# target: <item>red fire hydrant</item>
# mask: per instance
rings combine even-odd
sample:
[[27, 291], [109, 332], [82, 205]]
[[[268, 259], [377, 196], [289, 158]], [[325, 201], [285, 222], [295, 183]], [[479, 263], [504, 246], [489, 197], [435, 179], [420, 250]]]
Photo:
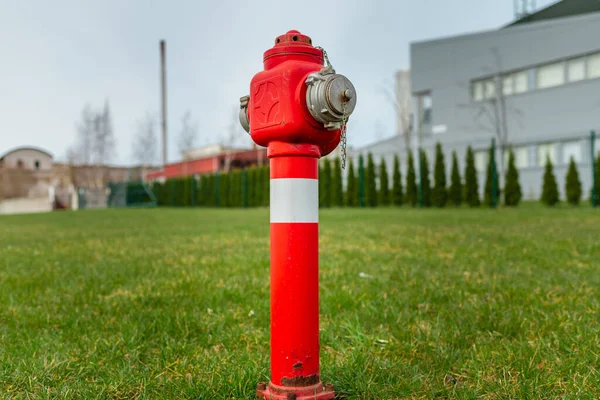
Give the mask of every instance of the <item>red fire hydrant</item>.
[[344, 137], [346, 121], [356, 106], [356, 94], [352, 83], [345, 77], [335, 73], [323, 49], [311, 46], [313, 40], [297, 31], [293, 30], [276, 38], [274, 47], [264, 52], [264, 71], [257, 73], [251, 80], [250, 95], [241, 98], [240, 121], [255, 143], [267, 147], [270, 161], [271, 317], [271, 380], [268, 384], [258, 383], [257, 396], [267, 399], [334, 399], [333, 385], [322, 385], [319, 369], [318, 233], [318, 159], [334, 150]]

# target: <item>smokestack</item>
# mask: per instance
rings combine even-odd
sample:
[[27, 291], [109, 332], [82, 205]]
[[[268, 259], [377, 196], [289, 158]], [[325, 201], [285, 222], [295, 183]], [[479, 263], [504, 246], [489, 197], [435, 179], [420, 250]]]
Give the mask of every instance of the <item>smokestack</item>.
[[161, 40], [160, 43], [161, 76], [161, 111], [162, 143], [162, 158], [163, 168], [167, 163], [167, 123], [166, 84], [166, 47], [165, 40]]

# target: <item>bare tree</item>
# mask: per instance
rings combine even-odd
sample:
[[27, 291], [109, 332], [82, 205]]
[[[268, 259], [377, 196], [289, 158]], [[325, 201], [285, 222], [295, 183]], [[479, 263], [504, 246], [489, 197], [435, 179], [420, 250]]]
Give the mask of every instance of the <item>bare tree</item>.
[[378, 141], [382, 140], [385, 136], [386, 130], [384, 125], [380, 119], [375, 120], [375, 139]]
[[491, 80], [493, 85], [493, 96], [486, 96], [480, 101], [472, 102], [460, 105], [460, 107], [470, 109], [476, 126], [480, 129], [494, 134], [498, 143], [498, 147], [500, 151], [499, 170], [499, 182], [503, 181], [505, 168], [504, 161], [504, 156], [509, 146], [509, 128], [508, 121], [509, 115], [519, 122], [522, 112], [508, 103], [504, 93], [503, 82], [503, 69], [501, 56], [496, 48], [492, 48], [491, 51], [493, 58], [493, 67], [485, 70], [491, 70], [492, 74]]
[[134, 159], [144, 167], [149, 166], [156, 161], [157, 155], [157, 124], [156, 119], [149, 111], [145, 117], [137, 122], [137, 129], [132, 146], [132, 152]]
[[411, 94], [410, 79], [410, 71], [406, 70], [397, 71], [395, 80], [394, 91], [389, 89], [390, 85], [383, 86], [382, 91], [388, 102], [393, 107], [396, 117], [396, 135], [403, 137], [406, 150], [410, 149], [411, 143], [412, 119]]
[[224, 172], [228, 172], [230, 170], [232, 161], [234, 156], [234, 148], [235, 146], [243, 136], [242, 135], [246, 133], [241, 127], [238, 117], [239, 113], [239, 107], [235, 106], [233, 110], [233, 117], [227, 129], [225, 135], [221, 139], [219, 144], [224, 148], [225, 157], [224, 158], [224, 166], [223, 168]]
[[81, 120], [76, 125], [76, 130], [77, 132], [75, 144], [68, 149], [69, 156], [74, 164], [91, 164], [93, 159], [93, 153], [95, 137], [94, 128], [94, 123], [95, 115], [90, 105], [86, 104], [81, 113]]
[[102, 112], [97, 112], [94, 116], [94, 144], [93, 148], [94, 160], [96, 164], [104, 165], [113, 160], [115, 149], [115, 141], [113, 133], [113, 127], [109, 104], [107, 99], [104, 105]]
[[[67, 161], [73, 166], [92, 165], [94, 158], [95, 138], [95, 123], [96, 115], [90, 104], [86, 104], [81, 112], [80, 120], [76, 124], [76, 134], [75, 143], [67, 149]], [[83, 168], [80, 176], [81, 182], [72, 182], [78, 186], [89, 186], [96, 180], [92, 169], [87, 168]]]
[[181, 130], [179, 134], [178, 144], [179, 150], [183, 157], [183, 153], [192, 149], [193, 149], [196, 143], [198, 132], [198, 123], [191, 120], [191, 114], [189, 110], [181, 117]]

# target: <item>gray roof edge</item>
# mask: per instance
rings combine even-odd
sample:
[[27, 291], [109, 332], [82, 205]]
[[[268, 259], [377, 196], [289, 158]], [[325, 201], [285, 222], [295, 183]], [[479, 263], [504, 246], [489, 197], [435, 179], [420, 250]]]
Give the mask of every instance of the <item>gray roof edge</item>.
[[495, 29], [488, 30], [443, 37], [434, 39], [411, 42], [410, 47], [426, 47], [430, 45], [438, 44], [446, 42], [461, 40], [469, 40], [476, 37], [511, 34], [519, 31], [523, 31], [546, 28], [547, 27], [575, 23], [589, 20], [592, 21], [596, 19], [600, 21], [600, 12], [595, 12], [591, 13], [581, 14], [545, 20], [529, 22], [530, 23], [505, 26]]
[[0, 156], [0, 160], [5, 158], [8, 155], [17, 151], [26, 150], [31, 150], [39, 152], [45, 154], [51, 158], [54, 158], [54, 155], [48, 151], [38, 147], [32, 146], [21, 146], [19, 147], [13, 148], [7, 151], [3, 154]]

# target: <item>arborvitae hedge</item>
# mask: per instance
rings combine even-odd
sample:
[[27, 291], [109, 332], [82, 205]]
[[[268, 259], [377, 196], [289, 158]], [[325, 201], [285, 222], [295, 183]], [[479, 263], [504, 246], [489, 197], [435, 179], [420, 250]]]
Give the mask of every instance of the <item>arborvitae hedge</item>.
[[202, 189], [204, 193], [205, 199], [205, 206], [210, 207], [216, 207], [216, 188], [215, 175], [211, 174], [206, 177], [206, 190]]
[[325, 195], [326, 190], [324, 184], [324, 166], [322, 161], [318, 161], [318, 198], [319, 206], [320, 208], [324, 207]]
[[456, 206], [460, 206], [464, 197], [462, 195], [463, 189], [459, 169], [458, 161], [456, 151], [453, 151], [452, 156], [452, 161], [451, 180], [450, 187], [448, 193], [449, 201], [452, 205]]
[[547, 155], [546, 159], [545, 170], [543, 177], [543, 182], [542, 191], [541, 202], [549, 206], [553, 206], [559, 202], [559, 196], [557, 182], [553, 172], [553, 167], [549, 157]]
[[387, 170], [387, 166], [383, 157], [382, 156], [379, 171], [379, 204], [386, 206], [390, 205], [390, 194], [388, 176]]
[[406, 201], [410, 206], [415, 207], [418, 203], [418, 187], [416, 181], [416, 174], [414, 160], [413, 155], [411, 150], [408, 154], [407, 164], [408, 164], [407, 168], [406, 197]]
[[262, 193], [263, 199], [262, 206], [267, 208], [270, 204], [270, 170], [269, 166], [264, 166], [263, 168], [262, 166], [263, 174], [262, 176], [264, 188]]
[[392, 183], [392, 201], [393, 205], [397, 206], [401, 206], [403, 203], [403, 190], [401, 177], [399, 156], [395, 155], [394, 158], [393, 172]]
[[322, 180], [323, 193], [322, 194], [322, 207], [328, 208], [332, 206], [332, 177], [331, 164], [329, 158], [324, 158], [321, 162], [323, 163], [321, 180]]
[[422, 202], [424, 207], [432, 207], [432, 196], [430, 180], [429, 173], [429, 167], [426, 152], [421, 149], [420, 152], [420, 169], [421, 177], [420, 175], [421, 186]]
[[446, 205], [448, 198], [448, 191], [446, 185], [446, 177], [444, 156], [441, 145], [439, 142], [436, 145], [436, 151], [434, 171], [434, 186], [432, 192], [432, 203], [434, 206], [442, 208]]
[[348, 169], [346, 191], [345, 200], [347, 207], [356, 207], [359, 205], [358, 192], [358, 179], [354, 170], [353, 160], [350, 158], [348, 161]]
[[359, 156], [358, 174], [357, 172], [358, 178], [358, 183], [357, 187], [358, 197], [358, 201], [357, 205], [363, 208], [366, 204], [366, 189], [367, 191], [365, 179], [366, 179], [366, 174], [364, 160], [362, 153]]
[[466, 157], [465, 176], [465, 201], [468, 205], [472, 207], [476, 207], [480, 206], [480, 201], [478, 189], [478, 183], [477, 172], [475, 167], [475, 163], [474, 156], [471, 146], [468, 146], [467, 151]]
[[[493, 157], [493, 149], [491, 146], [488, 152], [488, 161], [484, 191], [484, 203], [486, 206], [493, 207], [497, 206], [498, 198], [499, 194], [498, 192], [498, 188], [496, 188], [496, 198], [494, 199], [493, 193], [494, 189], [494, 184], [497, 183], [497, 178], [494, 183], [493, 174], [497, 170], [495, 162], [495, 157]], [[494, 205], [494, 200], [496, 203]]]
[[219, 174], [219, 195], [220, 207], [230, 207], [229, 201], [230, 181], [230, 175], [226, 173], [222, 173], [224, 174]]
[[254, 181], [256, 186], [255, 201], [254, 207], [263, 207], [264, 194], [267, 189], [263, 177], [263, 167], [256, 167]]
[[519, 174], [515, 164], [515, 159], [514, 154], [512, 149], [513, 148], [509, 149], [509, 154], [508, 167], [506, 173], [505, 179], [504, 196], [506, 206], [517, 206], [522, 198], [522, 192], [521, 187], [519, 181]]
[[341, 162], [339, 158], [335, 158], [333, 165], [332, 200], [332, 205], [336, 207], [343, 207], [344, 203], [344, 195], [343, 190], [342, 173]]
[[573, 205], [577, 205], [580, 203], [582, 192], [582, 187], [581, 182], [579, 178], [578, 172], [573, 157], [571, 157], [568, 171], [566, 176], [565, 189], [566, 197], [568, 202]]
[[[596, 159], [595, 166], [596, 171], [597, 189], [596, 193], [597, 199], [597, 204], [600, 204], [600, 153], [599, 153]], [[591, 195], [593, 195], [592, 190], [590, 190], [590, 201], [591, 203], [593, 199], [592, 199]], [[593, 181], [592, 184], [593, 186]]]
[[372, 154], [368, 152], [367, 164], [365, 174], [366, 177], [365, 182], [365, 190], [366, 204], [371, 207], [376, 207], [378, 202], [377, 195], [375, 166], [373, 160]]

